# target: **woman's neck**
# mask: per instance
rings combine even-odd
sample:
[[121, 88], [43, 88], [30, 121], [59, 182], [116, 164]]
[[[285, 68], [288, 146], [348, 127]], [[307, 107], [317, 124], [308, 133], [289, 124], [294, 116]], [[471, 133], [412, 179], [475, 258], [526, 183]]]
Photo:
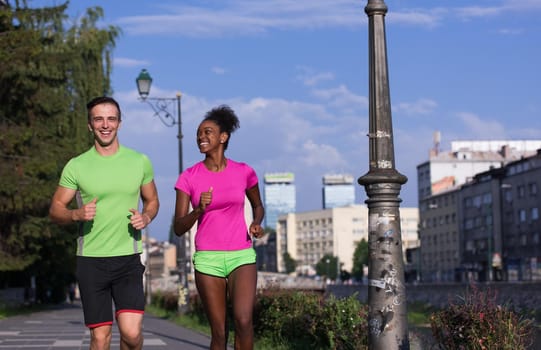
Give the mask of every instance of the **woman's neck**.
[[207, 155], [204, 161], [206, 168], [210, 171], [214, 172], [218, 172], [222, 171], [226, 168], [227, 164], [227, 160], [224, 155], [216, 156], [211, 156]]

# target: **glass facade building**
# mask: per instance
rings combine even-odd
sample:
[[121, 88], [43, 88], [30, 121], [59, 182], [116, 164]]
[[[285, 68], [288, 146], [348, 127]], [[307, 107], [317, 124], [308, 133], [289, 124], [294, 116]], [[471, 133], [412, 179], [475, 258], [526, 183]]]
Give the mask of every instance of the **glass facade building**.
[[296, 211], [296, 190], [294, 182], [294, 173], [269, 173], [264, 175], [264, 180], [265, 186], [264, 190], [265, 212], [265, 226], [276, 230], [276, 225], [278, 217], [283, 214], [292, 213]]
[[327, 209], [352, 205], [355, 204], [355, 193], [354, 180], [353, 176], [345, 174], [339, 174], [337, 175], [325, 175], [323, 178], [323, 187], [322, 191], [323, 209]]

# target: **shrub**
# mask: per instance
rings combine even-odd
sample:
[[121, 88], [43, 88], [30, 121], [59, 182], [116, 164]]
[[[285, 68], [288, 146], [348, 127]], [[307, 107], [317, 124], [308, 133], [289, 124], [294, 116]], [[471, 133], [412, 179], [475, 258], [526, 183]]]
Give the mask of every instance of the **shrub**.
[[488, 290], [484, 292], [472, 286], [466, 295], [456, 303], [452, 303], [446, 308], [432, 314], [430, 320], [432, 333], [436, 341], [446, 349], [503, 349], [516, 350], [525, 349], [532, 345], [534, 327], [533, 322], [519, 316], [512, 310], [505, 306], [497, 305], [496, 300], [496, 294]]
[[159, 291], [152, 294], [152, 304], [157, 307], [168, 312], [176, 312], [178, 307], [178, 295], [176, 292], [166, 291]]
[[367, 308], [359, 303], [355, 295], [341, 300], [331, 296], [326, 300], [320, 293], [280, 290], [275, 289], [261, 292], [256, 302], [254, 321], [254, 329], [256, 337], [270, 339], [277, 344], [287, 344], [289, 349], [358, 349], [367, 348], [368, 337], [366, 324], [367, 316]]

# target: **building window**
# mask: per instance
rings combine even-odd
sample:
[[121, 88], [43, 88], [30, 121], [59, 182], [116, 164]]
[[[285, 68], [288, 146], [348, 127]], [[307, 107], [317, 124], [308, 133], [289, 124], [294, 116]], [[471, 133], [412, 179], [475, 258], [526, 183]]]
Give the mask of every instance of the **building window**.
[[519, 217], [519, 222], [526, 222], [526, 210], [524, 209], [519, 209], [519, 213], [518, 211]]
[[536, 196], [537, 194], [537, 183], [530, 183], [529, 186], [529, 191], [531, 196]]
[[510, 190], [505, 190], [504, 196], [507, 203], [508, 202], [512, 202], [512, 191]]
[[521, 185], [517, 187], [517, 197], [519, 198], [523, 198], [525, 195], [525, 186], [523, 185]]
[[537, 220], [539, 219], [539, 215], [538, 208], [536, 207], [532, 208], [531, 209], [531, 219], [533, 220]]

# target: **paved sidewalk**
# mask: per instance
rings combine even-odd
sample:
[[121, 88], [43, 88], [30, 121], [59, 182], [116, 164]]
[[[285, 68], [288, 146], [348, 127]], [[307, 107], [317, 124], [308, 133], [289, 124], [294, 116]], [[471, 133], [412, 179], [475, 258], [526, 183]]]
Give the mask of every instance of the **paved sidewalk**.
[[[82, 309], [79, 303], [63, 304], [50, 310], [37, 312], [32, 314], [15, 316], [0, 321], [0, 350], [9, 349], [41, 350], [46, 349], [80, 350], [89, 348], [90, 338], [88, 329], [84, 327]], [[164, 350], [168, 349], [199, 350], [208, 349], [210, 342], [210, 337], [179, 326], [173, 323], [145, 313], [144, 326], [144, 350]], [[112, 349], [119, 349], [119, 335], [115, 323], [113, 329]]]

